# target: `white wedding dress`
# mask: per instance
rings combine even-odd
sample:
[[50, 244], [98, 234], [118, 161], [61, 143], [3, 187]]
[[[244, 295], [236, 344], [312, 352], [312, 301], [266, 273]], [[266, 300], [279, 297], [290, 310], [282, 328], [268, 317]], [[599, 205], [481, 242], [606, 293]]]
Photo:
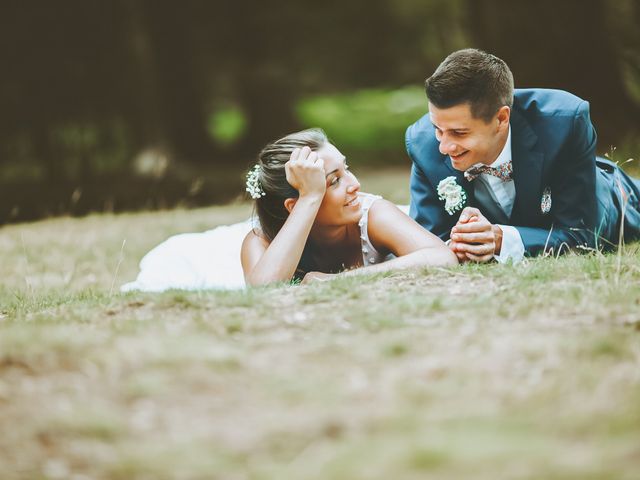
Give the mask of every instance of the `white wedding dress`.
[[[173, 236], [155, 247], [143, 257], [140, 263], [140, 271], [135, 281], [124, 284], [121, 288], [122, 292], [135, 291], [160, 292], [171, 289], [192, 290], [205, 290], [209, 289], [228, 290], [245, 288], [245, 283], [240, 259], [241, 245], [246, 235], [256, 224], [257, 220], [249, 220], [227, 226], [221, 226], [202, 233], [186, 233]], [[360, 192], [363, 214], [359, 223], [361, 231], [361, 239], [364, 265], [369, 265], [383, 260], [369, 240], [367, 228], [368, 224], [368, 210], [372, 203], [381, 197]], [[400, 206], [401, 210], [408, 212], [408, 206]]]
[[202, 233], [186, 233], [173, 236], [156, 246], [144, 256], [140, 262], [140, 271], [135, 281], [123, 285], [120, 290], [124, 292], [135, 290], [150, 292], [160, 292], [171, 289], [195, 290], [214, 289], [236, 289], [243, 288], [245, 284], [240, 261], [241, 246], [244, 238], [253, 226], [252, 219], [228, 226], [221, 226]]

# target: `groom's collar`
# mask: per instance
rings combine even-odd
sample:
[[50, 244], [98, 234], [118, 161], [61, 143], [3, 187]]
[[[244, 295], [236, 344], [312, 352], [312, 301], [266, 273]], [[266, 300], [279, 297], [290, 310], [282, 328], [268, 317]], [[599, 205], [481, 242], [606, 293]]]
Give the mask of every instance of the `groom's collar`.
[[508, 134], [507, 139], [504, 146], [502, 150], [495, 161], [488, 166], [495, 168], [505, 163], [507, 163], [512, 160], [511, 149], [511, 127], [509, 124]]

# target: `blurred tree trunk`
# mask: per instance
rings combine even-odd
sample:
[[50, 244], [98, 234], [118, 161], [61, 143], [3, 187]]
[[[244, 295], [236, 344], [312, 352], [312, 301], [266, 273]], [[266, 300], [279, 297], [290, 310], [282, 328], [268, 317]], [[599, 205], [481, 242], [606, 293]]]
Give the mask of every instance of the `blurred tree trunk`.
[[193, 41], [191, 23], [195, 20], [190, 9], [191, 4], [181, 5], [140, 0], [122, 1], [132, 47], [133, 79], [131, 105], [127, 107], [132, 115], [134, 131], [141, 148], [152, 146], [168, 150], [172, 157], [189, 163], [201, 165], [211, 163], [219, 153], [207, 131], [207, 88], [204, 70], [198, 61], [197, 51], [203, 46]]
[[238, 87], [239, 101], [247, 120], [247, 128], [242, 140], [234, 152], [234, 157], [239, 161], [246, 161], [254, 159], [262, 147], [268, 143], [301, 128], [300, 124], [295, 115], [295, 93], [284, 84], [276, 80], [270, 81], [264, 78], [260, 78], [248, 72], [238, 78]]
[[64, 165], [58, 163], [50, 137], [49, 126], [41, 121], [35, 121], [31, 129], [31, 136], [34, 154], [44, 168], [46, 180], [54, 184], [64, 177]]
[[127, 100], [123, 106], [127, 112], [126, 117], [130, 119], [134, 148], [141, 149], [152, 147], [166, 148], [166, 126], [163, 121], [160, 105], [161, 101], [154, 47], [148, 28], [146, 12], [142, 3], [137, 0], [121, 0], [120, 3], [125, 33], [127, 38], [126, 42], [130, 45], [130, 58], [128, 63], [131, 67], [131, 71], [127, 72], [130, 83], [130, 88], [124, 96]]
[[[173, 17], [169, 12], [158, 16], [155, 25], [157, 29], [154, 33], [154, 42], [159, 52], [157, 75], [161, 90], [163, 117], [166, 122], [166, 136], [176, 158], [200, 165], [211, 163], [217, 152], [213, 142], [207, 131], [207, 96], [202, 84], [206, 79], [203, 71], [199, 69], [194, 57], [199, 46], [190, 41], [190, 31], [187, 18], [182, 18], [179, 11], [175, 11]], [[184, 6], [176, 10], [183, 11]]]
[[295, 107], [301, 88], [301, 66], [298, 62], [301, 52], [313, 48], [310, 38], [316, 27], [305, 21], [305, 1], [289, 4], [277, 0], [273, 2], [258, 2], [251, 6], [251, 14], [247, 15], [245, 3], [238, 2], [228, 5], [226, 25], [219, 25], [221, 34], [220, 41], [233, 44], [233, 55], [226, 67], [231, 73], [234, 85], [234, 94], [246, 118], [246, 131], [232, 153], [237, 162], [251, 162], [266, 144], [300, 128], [295, 112]]
[[592, 119], [600, 137], [600, 150], [606, 151], [609, 144], [621, 140], [626, 132], [640, 129], [640, 108], [633, 100], [626, 89], [616, 48], [612, 40], [612, 32], [606, 20], [608, 4], [603, 0], [591, 0], [587, 2], [580, 0], [540, 0], [534, 4], [524, 0], [468, 0], [468, 24], [475, 39], [474, 45], [495, 54], [506, 61], [513, 71], [517, 87], [538, 87], [567, 89], [590, 102]]

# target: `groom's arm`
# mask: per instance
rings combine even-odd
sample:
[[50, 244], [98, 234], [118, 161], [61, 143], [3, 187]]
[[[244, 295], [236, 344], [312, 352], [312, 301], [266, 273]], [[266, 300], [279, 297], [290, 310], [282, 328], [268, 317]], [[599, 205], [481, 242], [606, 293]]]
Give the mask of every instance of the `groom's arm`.
[[[552, 202], [551, 211], [551, 228], [539, 228], [528, 226], [501, 226], [489, 224], [479, 211], [474, 214], [481, 220], [464, 225], [459, 222], [454, 229], [454, 250], [466, 253], [471, 260], [485, 261], [483, 246], [495, 245], [494, 254], [504, 256], [502, 249], [519, 253], [513, 257], [516, 262], [522, 254], [533, 256], [543, 253], [563, 253], [578, 247], [592, 248], [596, 246], [596, 224], [597, 218], [595, 176], [595, 156], [596, 134], [589, 118], [588, 102], [582, 102], [577, 109], [573, 119], [571, 132], [567, 137], [564, 147], [555, 160], [550, 177]], [[515, 230], [510, 241], [507, 234], [500, 242], [499, 233], [508, 233], [507, 228]]]
[[527, 256], [533, 256], [544, 252], [557, 254], [579, 247], [594, 248], [597, 244], [597, 218], [595, 149], [597, 137], [589, 116], [589, 106], [587, 102], [582, 102], [576, 112], [571, 133], [551, 172], [551, 207], [552, 225], [550, 229], [536, 228], [524, 226], [515, 226], [520, 234]]

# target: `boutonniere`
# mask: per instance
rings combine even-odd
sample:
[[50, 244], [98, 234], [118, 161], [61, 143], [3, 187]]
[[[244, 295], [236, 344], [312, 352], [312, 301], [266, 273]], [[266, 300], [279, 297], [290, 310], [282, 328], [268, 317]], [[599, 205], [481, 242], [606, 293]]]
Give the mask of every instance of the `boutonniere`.
[[541, 210], [542, 214], [547, 214], [550, 212], [552, 204], [551, 191], [550, 187], [546, 187], [543, 192], [543, 194], [541, 200]]
[[467, 197], [466, 198], [466, 193], [461, 186], [456, 183], [456, 177], [452, 176], [449, 176], [439, 182], [437, 187], [438, 199], [445, 201], [445, 209], [449, 215], [453, 215], [456, 212], [463, 209], [465, 205]]

